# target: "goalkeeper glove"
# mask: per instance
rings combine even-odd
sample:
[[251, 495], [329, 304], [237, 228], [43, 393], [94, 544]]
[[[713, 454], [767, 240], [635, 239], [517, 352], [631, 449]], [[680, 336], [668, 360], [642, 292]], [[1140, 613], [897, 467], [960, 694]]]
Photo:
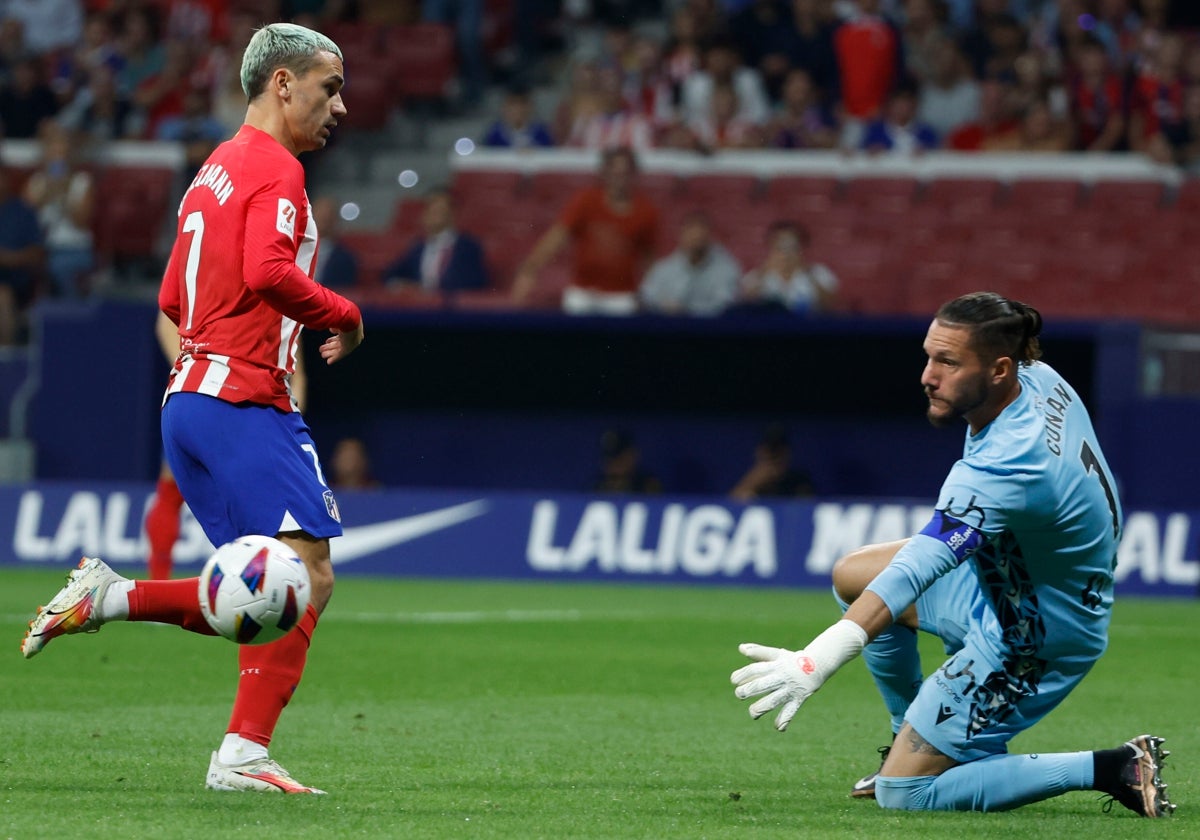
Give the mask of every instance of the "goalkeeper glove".
[[739, 646], [739, 652], [756, 661], [731, 673], [731, 681], [736, 687], [735, 696], [742, 700], [759, 695], [765, 695], [749, 707], [751, 718], [757, 719], [775, 708], [781, 708], [774, 723], [777, 730], [784, 731], [802, 704], [840, 667], [859, 653], [867, 641], [867, 633], [857, 623], [844, 619], [829, 628], [812, 641], [807, 648], [797, 651], [746, 643]]

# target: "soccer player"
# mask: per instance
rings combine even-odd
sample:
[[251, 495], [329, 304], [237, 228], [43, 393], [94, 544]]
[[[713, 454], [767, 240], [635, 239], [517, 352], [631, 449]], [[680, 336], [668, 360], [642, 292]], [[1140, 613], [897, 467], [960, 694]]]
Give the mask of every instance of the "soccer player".
[[[173, 550], [180, 534], [181, 522], [181, 510], [185, 500], [168, 464], [164, 458], [156, 484], [156, 492], [143, 522], [149, 548], [147, 559], [148, 577], [153, 580], [165, 580], [171, 577], [173, 566]], [[173, 366], [178, 357], [180, 344], [177, 327], [165, 313], [159, 312], [156, 324], [156, 336], [168, 362]], [[297, 353], [294, 358], [294, 367], [290, 380], [290, 392], [299, 412], [305, 409], [306, 379], [304, 373], [303, 356]]]
[[[1084, 405], [1072, 387], [1040, 357], [1041, 316], [1033, 307], [983, 291], [941, 305], [923, 342], [927, 360], [921, 381], [929, 402], [928, 419], [938, 427], [965, 420], [968, 428], [963, 457], [950, 469], [929, 525], [908, 540], [868, 547], [839, 560], [834, 573], [835, 593], [848, 605], [844, 617], [798, 652], [743, 643], [739, 650], [755, 662], [731, 674], [739, 700], [765, 694], [748, 708], [753, 719], [779, 707], [775, 728], [784, 731], [802, 703], [838, 669], [862, 651], [891, 712], [897, 735], [872, 785], [878, 804], [888, 809], [987, 811], [1009, 809], [1074, 790], [1099, 790], [1144, 817], [1160, 817], [1173, 811], [1159, 773], [1166, 754], [1160, 737], [1143, 734], [1114, 749], [1059, 754], [1007, 755], [1007, 743], [1055, 708], [1082, 679], [1105, 650], [1122, 513], [1115, 486]], [[940, 634], [951, 657], [922, 683], [914, 627]]]
[[[177, 238], [159, 292], [160, 309], [177, 325], [181, 346], [162, 407], [163, 450], [184, 496], [211, 541], [218, 546], [248, 533], [276, 536], [304, 559], [312, 584], [310, 607], [295, 630], [272, 644], [239, 648], [240, 678], [227, 734], [208, 765], [207, 786], [212, 789], [322, 793], [295, 780], [267, 754], [275, 724], [300, 680], [314, 628], [334, 586], [329, 539], [342, 534], [337, 505], [324, 480], [313, 441], [288, 389], [302, 326], [333, 333], [318, 349], [327, 364], [345, 358], [363, 339], [362, 315], [353, 303], [311, 281], [318, 235], [310, 215], [298, 154], [322, 148], [345, 110], [340, 93], [344, 80], [341, 50], [327, 37], [295, 24], [271, 24], [255, 32], [242, 57], [241, 80], [249, 101], [245, 123], [234, 137], [219, 146], [199, 171], [179, 206]], [[124, 580], [99, 559], [84, 559], [63, 588], [34, 618], [21, 648], [28, 659], [61, 634], [96, 631], [105, 622], [121, 619], [173, 623], [193, 632], [214, 635], [199, 610], [196, 578], [168, 581]]]

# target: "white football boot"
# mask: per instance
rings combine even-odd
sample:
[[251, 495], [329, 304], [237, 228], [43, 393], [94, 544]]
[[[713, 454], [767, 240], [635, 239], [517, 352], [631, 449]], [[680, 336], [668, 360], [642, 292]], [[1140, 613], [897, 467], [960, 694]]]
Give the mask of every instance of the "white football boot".
[[67, 577], [68, 583], [44, 606], [39, 608], [22, 642], [21, 649], [25, 658], [32, 658], [49, 642], [60, 635], [80, 633], [96, 633], [105, 620], [100, 612], [106, 590], [114, 583], [128, 580], [115, 572], [99, 558], [85, 558], [81, 560], [77, 569], [71, 571]]
[[255, 759], [242, 764], [232, 765], [222, 764], [218, 758], [218, 753], [214, 751], [211, 758], [206, 781], [206, 787], [213, 790], [226, 791], [280, 792], [291, 794], [325, 794], [325, 791], [300, 784], [284, 769], [276, 762], [269, 758]]

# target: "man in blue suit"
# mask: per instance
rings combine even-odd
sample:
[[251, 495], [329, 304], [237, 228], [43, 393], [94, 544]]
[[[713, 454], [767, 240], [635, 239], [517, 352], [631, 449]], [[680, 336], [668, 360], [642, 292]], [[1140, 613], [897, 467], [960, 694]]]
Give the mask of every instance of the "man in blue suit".
[[489, 280], [482, 247], [478, 239], [455, 228], [453, 200], [449, 190], [437, 189], [428, 194], [422, 218], [424, 235], [416, 240], [402, 256], [384, 271], [386, 285], [412, 284], [430, 292], [448, 292], [489, 287]]

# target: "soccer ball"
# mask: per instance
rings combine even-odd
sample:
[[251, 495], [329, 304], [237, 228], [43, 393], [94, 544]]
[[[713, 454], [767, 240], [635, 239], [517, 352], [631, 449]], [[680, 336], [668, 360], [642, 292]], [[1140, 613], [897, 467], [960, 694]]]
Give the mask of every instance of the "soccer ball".
[[208, 559], [199, 577], [198, 592], [201, 610], [209, 625], [220, 635], [239, 644], [265, 644], [281, 638], [296, 626], [308, 606], [310, 595], [310, 579], [304, 563], [292, 549], [275, 538], [250, 534], [223, 545]]

